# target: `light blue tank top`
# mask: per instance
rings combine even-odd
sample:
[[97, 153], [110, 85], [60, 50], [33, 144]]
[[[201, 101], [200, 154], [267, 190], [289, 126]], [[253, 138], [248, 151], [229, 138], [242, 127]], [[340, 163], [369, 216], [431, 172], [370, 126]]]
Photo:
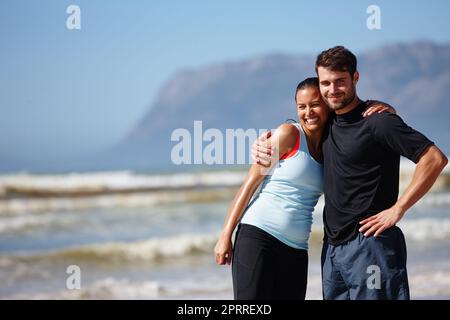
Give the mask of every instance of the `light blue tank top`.
[[299, 249], [308, 249], [308, 243], [312, 222], [312, 214], [320, 196], [323, 192], [323, 167], [310, 155], [305, 135], [300, 125], [294, 124], [300, 132], [299, 137], [300, 141], [298, 150], [293, 156], [281, 161], [272, 169], [271, 174], [265, 177], [258, 192], [248, 206], [240, 223], [249, 224], [260, 228], [287, 245]]

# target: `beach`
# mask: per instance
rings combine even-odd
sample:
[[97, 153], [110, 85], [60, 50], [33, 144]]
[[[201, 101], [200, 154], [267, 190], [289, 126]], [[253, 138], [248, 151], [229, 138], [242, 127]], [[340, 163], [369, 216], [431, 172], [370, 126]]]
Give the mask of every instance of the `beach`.
[[[0, 177], [0, 299], [232, 299], [231, 267], [215, 265], [213, 250], [233, 196], [245, 175], [244, 171], [223, 171], [217, 172], [164, 175], [120, 172], [50, 175], [14, 174]], [[444, 178], [442, 183], [410, 210], [398, 225], [405, 233], [408, 249], [408, 269], [412, 299], [450, 299], [450, 192]], [[320, 252], [323, 234], [322, 215], [323, 196], [316, 207], [310, 242], [307, 299], [321, 299]], [[70, 289], [67, 284], [71, 274], [67, 271], [70, 266], [79, 266], [81, 289]], [[402, 168], [402, 174], [408, 175], [408, 168]]]

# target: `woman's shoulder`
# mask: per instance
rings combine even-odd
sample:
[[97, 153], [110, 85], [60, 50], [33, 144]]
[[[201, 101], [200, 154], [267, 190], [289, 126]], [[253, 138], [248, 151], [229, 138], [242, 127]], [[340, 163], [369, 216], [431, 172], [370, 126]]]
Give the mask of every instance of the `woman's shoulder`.
[[295, 124], [291, 123], [283, 123], [279, 125], [276, 130], [279, 131], [280, 134], [286, 135], [297, 134], [298, 132], [298, 128]]
[[298, 128], [295, 124], [291, 123], [283, 123], [279, 125], [276, 130], [280, 136], [281, 137], [286, 138], [293, 137], [291, 136], [297, 137], [299, 133], [299, 129]]
[[289, 123], [284, 123], [280, 125], [277, 127], [276, 132], [277, 139], [279, 139], [280, 146], [283, 145], [290, 147], [294, 146], [296, 143], [300, 133], [299, 130], [296, 125]]

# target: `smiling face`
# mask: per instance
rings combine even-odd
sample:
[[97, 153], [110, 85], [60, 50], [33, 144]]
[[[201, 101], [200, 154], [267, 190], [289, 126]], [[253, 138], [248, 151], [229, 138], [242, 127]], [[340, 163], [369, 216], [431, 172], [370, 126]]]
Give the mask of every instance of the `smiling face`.
[[299, 119], [300, 123], [305, 131], [310, 133], [318, 131], [323, 129], [328, 119], [329, 109], [321, 97], [320, 93], [319, 88], [315, 87], [307, 87], [297, 91], [296, 96], [297, 112]]
[[319, 66], [317, 70], [319, 81], [320, 91], [325, 102], [332, 110], [343, 112], [345, 107], [355, 100], [356, 94], [356, 84], [359, 78], [357, 70], [352, 77], [348, 71], [335, 71]]

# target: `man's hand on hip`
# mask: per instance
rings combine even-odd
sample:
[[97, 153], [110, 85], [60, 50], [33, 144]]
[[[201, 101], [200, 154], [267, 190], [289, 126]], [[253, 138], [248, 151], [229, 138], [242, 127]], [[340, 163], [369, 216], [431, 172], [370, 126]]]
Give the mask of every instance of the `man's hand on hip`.
[[394, 206], [390, 208], [359, 222], [363, 226], [358, 230], [364, 233], [364, 236], [368, 237], [374, 233], [374, 238], [380, 234], [387, 229], [395, 225], [399, 221], [400, 221], [404, 214], [404, 211]]

